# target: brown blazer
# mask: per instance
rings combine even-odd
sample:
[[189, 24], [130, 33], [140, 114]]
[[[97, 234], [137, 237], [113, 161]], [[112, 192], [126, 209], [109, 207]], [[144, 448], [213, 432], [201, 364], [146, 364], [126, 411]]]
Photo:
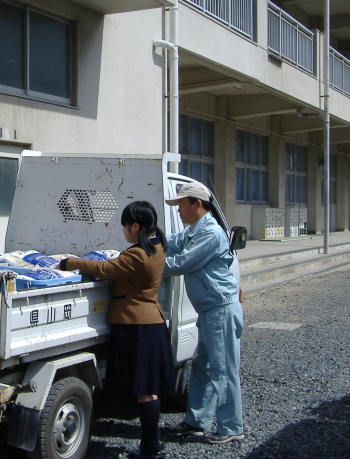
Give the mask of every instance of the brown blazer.
[[111, 304], [109, 315], [108, 322], [119, 324], [155, 324], [164, 322], [165, 319], [157, 298], [157, 294], [164, 268], [166, 254], [161, 245], [160, 243], [154, 246], [157, 250], [156, 254], [148, 256], [142, 248], [136, 245], [129, 248], [121, 253], [118, 258], [104, 261], [87, 260], [78, 258], [68, 258], [66, 268], [71, 271], [79, 269], [80, 273], [101, 279], [109, 279], [113, 280]]

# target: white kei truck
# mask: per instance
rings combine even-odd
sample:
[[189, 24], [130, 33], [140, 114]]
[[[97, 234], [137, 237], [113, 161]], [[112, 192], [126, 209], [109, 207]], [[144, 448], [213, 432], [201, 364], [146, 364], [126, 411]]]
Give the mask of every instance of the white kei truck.
[[[0, 315], [0, 423], [8, 423], [7, 444], [26, 450], [30, 459], [81, 459], [85, 456], [90, 438], [90, 426], [93, 408], [93, 388], [102, 387], [109, 333], [107, 319], [111, 282], [88, 278], [75, 282], [34, 287], [28, 284], [25, 288], [18, 288], [10, 267], [0, 263], [1, 294]], [[120, 222], [121, 211], [131, 200], [146, 200], [152, 203], [158, 213], [158, 223], [165, 233], [178, 232], [184, 228], [176, 208], [166, 205], [164, 199], [176, 194], [180, 186], [192, 179], [167, 172], [167, 163], [179, 161], [179, 155], [167, 153], [163, 156], [125, 155], [53, 154], [30, 151], [22, 151], [5, 244], [5, 252], [35, 250], [47, 255], [68, 253], [81, 256], [91, 251], [111, 249], [121, 251], [127, 247]], [[176, 369], [176, 393], [185, 393], [191, 360], [197, 344], [196, 314], [188, 299], [182, 277], [164, 277], [159, 292], [159, 298], [168, 324]], [[240, 282], [239, 265], [236, 249], [245, 247], [246, 230], [240, 227], [229, 228], [220, 206], [214, 198], [214, 216], [230, 237], [234, 258], [234, 275]]]

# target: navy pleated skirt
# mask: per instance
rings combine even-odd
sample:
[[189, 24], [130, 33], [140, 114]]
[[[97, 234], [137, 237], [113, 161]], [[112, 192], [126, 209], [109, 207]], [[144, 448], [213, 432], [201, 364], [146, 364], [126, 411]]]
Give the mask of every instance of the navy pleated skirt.
[[111, 339], [106, 371], [105, 388], [110, 395], [117, 396], [130, 394], [137, 395], [155, 395], [171, 393], [174, 387], [175, 376], [172, 352], [168, 330], [165, 322], [158, 324], [147, 324], [143, 325], [133, 324], [111, 324]]

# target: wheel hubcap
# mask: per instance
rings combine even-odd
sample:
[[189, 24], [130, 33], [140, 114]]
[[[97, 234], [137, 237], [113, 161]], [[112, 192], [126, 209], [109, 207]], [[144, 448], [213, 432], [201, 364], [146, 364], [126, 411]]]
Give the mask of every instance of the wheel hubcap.
[[62, 458], [68, 458], [73, 455], [80, 445], [84, 432], [84, 408], [81, 402], [77, 399], [70, 399], [64, 403], [58, 412], [54, 423], [53, 432], [53, 442], [56, 453]]

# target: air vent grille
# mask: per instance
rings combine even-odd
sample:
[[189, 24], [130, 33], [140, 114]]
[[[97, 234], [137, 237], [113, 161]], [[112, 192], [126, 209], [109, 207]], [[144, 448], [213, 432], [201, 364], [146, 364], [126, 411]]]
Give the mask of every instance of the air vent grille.
[[67, 189], [58, 202], [59, 209], [65, 219], [68, 220], [91, 222], [99, 222], [108, 223], [111, 219], [118, 208], [118, 206], [111, 192], [109, 191], [74, 190]]

